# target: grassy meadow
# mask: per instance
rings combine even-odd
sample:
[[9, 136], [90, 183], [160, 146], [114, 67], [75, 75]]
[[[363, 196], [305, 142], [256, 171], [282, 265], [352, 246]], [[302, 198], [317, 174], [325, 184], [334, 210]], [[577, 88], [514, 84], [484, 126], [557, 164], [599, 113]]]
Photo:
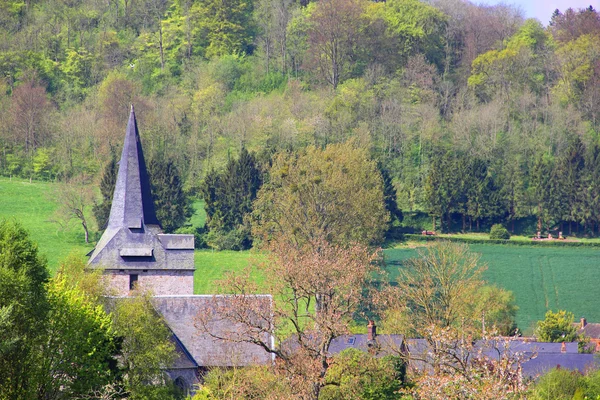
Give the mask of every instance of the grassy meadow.
[[50, 272], [55, 273], [60, 261], [71, 252], [84, 255], [92, 249], [94, 245], [85, 243], [83, 228], [74, 224], [67, 230], [62, 230], [60, 226], [52, 221], [57, 206], [54, 200], [55, 196], [56, 185], [46, 182], [30, 181], [0, 177], [0, 219], [13, 219], [19, 222], [28, 230], [33, 241], [37, 243], [41, 254], [47, 256]]

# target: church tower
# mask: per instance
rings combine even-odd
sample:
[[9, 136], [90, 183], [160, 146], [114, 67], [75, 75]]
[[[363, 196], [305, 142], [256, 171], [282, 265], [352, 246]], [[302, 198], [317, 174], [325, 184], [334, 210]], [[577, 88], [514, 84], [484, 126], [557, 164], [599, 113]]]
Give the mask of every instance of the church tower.
[[164, 234], [155, 213], [149, 180], [133, 106], [132, 105], [128, 123], [107, 227], [92, 253], [88, 262], [88, 268], [101, 268], [117, 295], [126, 295], [136, 286], [150, 289], [156, 295], [193, 295], [194, 257], [194, 235]]

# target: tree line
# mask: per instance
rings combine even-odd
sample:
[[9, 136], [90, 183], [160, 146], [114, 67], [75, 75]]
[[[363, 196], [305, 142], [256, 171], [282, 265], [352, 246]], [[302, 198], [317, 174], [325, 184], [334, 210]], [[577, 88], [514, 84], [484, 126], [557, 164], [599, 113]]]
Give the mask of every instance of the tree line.
[[[534, 20], [526, 20], [512, 6], [485, 6], [459, 0], [369, 2], [365, 0], [323, 0], [318, 2], [277, 0], [212, 2], [190, 0], [96, 1], [33, 0], [3, 2], [0, 31], [5, 39], [0, 50], [0, 173], [9, 176], [66, 181], [82, 176], [98, 181], [103, 169], [120, 145], [129, 103], [136, 103], [142, 135], [149, 158], [172, 164], [180, 171], [183, 188], [196, 197], [210, 171], [220, 171], [244, 148], [259, 155], [356, 140], [388, 171], [397, 192], [400, 210], [428, 212], [446, 224], [448, 212], [458, 218], [457, 227], [476, 226], [478, 221], [511, 223], [515, 218], [541, 217], [543, 226], [571, 222], [574, 230], [593, 232], [596, 218], [576, 209], [585, 203], [562, 185], [563, 199], [550, 200], [558, 191], [549, 191], [536, 182], [536, 171], [562, 162], [574, 142], [581, 141], [586, 153], [593, 153], [598, 134], [598, 37], [600, 30], [598, 12], [592, 8], [555, 11], [547, 28]], [[471, 166], [473, 179], [481, 179], [485, 171], [488, 187], [479, 191], [497, 191], [493, 204], [466, 204], [451, 193], [432, 204], [429, 184], [437, 179], [435, 170], [445, 151], [482, 162]], [[585, 168], [580, 179], [594, 182], [594, 174]], [[543, 203], [569, 202], [568, 207]]]

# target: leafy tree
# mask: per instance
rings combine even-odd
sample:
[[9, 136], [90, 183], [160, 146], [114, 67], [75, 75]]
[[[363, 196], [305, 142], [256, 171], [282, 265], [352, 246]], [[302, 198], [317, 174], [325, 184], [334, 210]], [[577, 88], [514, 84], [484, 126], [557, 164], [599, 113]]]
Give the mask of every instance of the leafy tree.
[[508, 231], [503, 225], [499, 224], [494, 224], [491, 229], [490, 232], [490, 239], [501, 239], [506, 240], [510, 239], [510, 235]]
[[226, 369], [218, 368], [211, 369], [206, 375], [202, 387], [197, 391], [192, 400], [224, 400], [233, 398], [244, 400], [259, 399], [274, 400], [283, 400], [292, 398], [292, 395], [284, 380], [271, 368], [263, 366], [252, 366], [243, 368], [230, 368]]
[[192, 214], [191, 201], [189, 197], [183, 188], [183, 184], [180, 173], [173, 160], [160, 160], [157, 158], [153, 158], [148, 165], [148, 170], [150, 178], [153, 198], [157, 217], [161, 224], [165, 232], [170, 233], [181, 227]]
[[169, 386], [165, 380], [163, 369], [172, 365], [175, 355], [174, 343], [170, 340], [171, 334], [168, 328], [157, 313], [151, 303], [151, 296], [147, 293], [137, 293], [129, 298], [116, 300], [112, 312], [115, 334], [121, 339], [121, 351], [120, 366], [123, 370], [123, 382], [132, 399], [159, 398], [161, 393], [169, 392]]
[[72, 220], [75, 220], [82, 224], [85, 236], [85, 242], [89, 244], [89, 236], [91, 217], [88, 211], [93, 202], [94, 195], [92, 189], [86, 181], [82, 178], [66, 183], [60, 184], [57, 188], [55, 195], [58, 205], [54, 215], [54, 221], [61, 225], [63, 229], [67, 228]]
[[[459, 328], [463, 331], [479, 336], [486, 326], [491, 327], [498, 323], [498, 328], [510, 331], [513, 327], [516, 311], [513, 298], [509, 292], [497, 293], [493, 296], [487, 295], [495, 289], [484, 290], [485, 284], [481, 277], [485, 267], [480, 264], [478, 255], [471, 252], [467, 245], [441, 241], [435, 242], [424, 250], [418, 250], [418, 257], [406, 260], [397, 280], [397, 286], [390, 287], [384, 298], [389, 307], [387, 323], [396, 330], [410, 334], [423, 335], [428, 327], [435, 326], [441, 328]], [[483, 314], [490, 309], [487, 316]]]
[[560, 310], [555, 313], [550, 310], [545, 315], [545, 319], [542, 321], [538, 321], [535, 331], [535, 334], [538, 340], [545, 342], [573, 342], [577, 337], [577, 330], [573, 324], [574, 320], [573, 314], [564, 310]]
[[318, 399], [327, 400], [347, 399], [366, 400], [385, 400], [400, 399], [404, 396], [398, 393], [403, 384], [404, 362], [398, 357], [388, 356], [380, 358], [356, 349], [350, 348], [334, 356], [330, 367], [325, 378], [326, 384]]
[[38, 253], [37, 246], [31, 241], [25, 229], [15, 222], [4, 221], [0, 223], [0, 368], [0, 393], [7, 398], [34, 398], [39, 368], [39, 350], [45, 341], [46, 321], [49, 305], [44, 286], [49, 278], [45, 260]]
[[255, 202], [253, 231], [262, 239], [266, 241], [276, 237], [284, 237], [287, 241], [301, 246], [312, 241], [321, 239], [343, 246], [352, 243], [372, 244], [380, 242], [387, 226], [389, 215], [385, 208], [382, 181], [375, 162], [371, 160], [366, 150], [359, 148], [352, 141], [342, 144], [328, 145], [323, 151], [311, 146], [298, 154], [280, 153], [275, 158], [269, 174], [269, 180], [261, 189]]
[[[549, 371], [541, 377], [533, 389], [531, 395], [531, 399], [537, 400], [545, 399], [568, 400], [566, 399], [585, 398], [581, 393], [584, 384], [584, 377], [579, 373], [569, 370], [556, 368]], [[579, 391], [580, 397], [575, 396]]]
[[106, 228], [108, 221], [112, 204], [112, 199], [117, 177], [118, 170], [116, 156], [113, 151], [110, 161], [105, 167], [100, 184], [101, 203], [94, 202], [93, 211], [97, 224], [98, 228], [102, 230]]
[[232, 54], [240, 54], [251, 53], [255, 29], [252, 19], [252, 14], [255, 2], [251, 1], [232, 0], [224, 1], [209, 0], [211, 1], [195, 2], [190, 11], [191, 17], [194, 22], [193, 36], [197, 47], [203, 50], [204, 55], [208, 58]]
[[210, 245], [219, 249], [242, 249], [250, 247], [252, 241], [248, 227], [243, 220], [252, 210], [252, 204], [262, 183], [262, 175], [254, 155], [242, 148], [239, 157], [235, 159], [230, 159], [224, 171], [220, 172], [213, 170], [207, 176], [201, 189], [201, 193], [205, 203], [209, 233], [206, 239]]
[[48, 288], [48, 299], [50, 306], [46, 324], [45, 341], [40, 359], [41, 377], [37, 392], [47, 399], [71, 398], [87, 396], [118, 380], [117, 357], [118, 347], [110, 316], [104, 310], [103, 306], [95, 302], [95, 299], [73, 285], [71, 276], [59, 273], [51, 282]]

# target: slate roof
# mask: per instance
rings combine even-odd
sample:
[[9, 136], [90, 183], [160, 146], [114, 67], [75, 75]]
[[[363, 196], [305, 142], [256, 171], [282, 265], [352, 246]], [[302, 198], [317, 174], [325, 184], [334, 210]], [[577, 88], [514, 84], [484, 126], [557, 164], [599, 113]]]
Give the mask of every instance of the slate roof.
[[[562, 343], [533, 342], [516, 340], [510, 342], [510, 347], [509, 351], [513, 353], [519, 352], [523, 352], [526, 360], [522, 364], [522, 372], [525, 377], [535, 378], [549, 370], [557, 367], [584, 372], [592, 368], [596, 368], [600, 367], [600, 363], [596, 360], [592, 354], [582, 354], [578, 353], [578, 346], [577, 342], [565, 343], [565, 352], [562, 352]], [[429, 359], [428, 354], [430, 350], [429, 343], [424, 339], [408, 339], [407, 346], [409, 357], [409, 366], [420, 371], [431, 371], [431, 366], [427, 362], [423, 361]], [[498, 349], [490, 349], [484, 350], [483, 354], [488, 357], [498, 357]], [[500, 352], [502, 349], [502, 345], [498, 346]], [[476, 343], [475, 348], [481, 345]]]
[[376, 335], [374, 341], [368, 341], [368, 334], [357, 334], [355, 335], [343, 335], [335, 338], [331, 343], [329, 349], [329, 353], [333, 355], [337, 354], [347, 349], [352, 348], [367, 352], [372, 349], [376, 349], [378, 355], [399, 355], [404, 352], [404, 335]]
[[584, 327], [582, 329], [580, 323], [575, 323], [574, 325], [578, 330], [578, 334], [584, 334], [586, 337], [594, 339], [600, 339], [600, 323], [586, 323]]
[[[222, 337], [233, 331], [239, 333], [244, 330], [243, 326], [221, 318], [219, 312], [215, 312], [215, 300], [221, 305], [231, 300], [232, 296], [220, 295], [195, 295], [191, 296], [154, 296], [152, 300], [156, 310], [161, 314], [167, 324], [177, 338], [198, 365], [204, 367], [220, 367], [243, 366], [272, 363], [272, 356], [259, 346], [248, 343], [239, 343], [221, 340], [214, 337], [218, 335]], [[262, 304], [266, 307], [271, 307], [272, 296], [268, 295], [251, 296], [253, 300]], [[199, 328], [198, 320], [200, 313], [211, 316], [208, 322], [208, 332]], [[265, 342], [272, 342], [271, 337], [264, 337]]]
[[100, 267], [106, 269], [127, 269], [194, 270], [193, 252], [194, 246], [194, 235], [167, 235], [162, 233], [155, 211], [148, 174], [143, 154], [141, 142], [134, 110], [132, 105], [126, 132], [112, 203], [108, 224], [106, 229], [91, 255], [88, 264], [92, 267]]

